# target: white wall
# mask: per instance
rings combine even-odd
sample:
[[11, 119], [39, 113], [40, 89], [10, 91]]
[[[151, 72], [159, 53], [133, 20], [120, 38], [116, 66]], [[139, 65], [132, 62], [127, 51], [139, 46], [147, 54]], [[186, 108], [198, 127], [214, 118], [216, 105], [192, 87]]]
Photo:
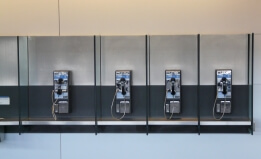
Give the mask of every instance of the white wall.
[[[224, 33], [236, 33], [257, 32], [261, 33], [261, 1], [259, 0], [161, 0], [159, 1], [145, 0], [60, 0], [60, 31], [61, 35], [89, 35], [98, 34], [106, 35], [133, 34], [137, 35], [144, 34], [171, 34]], [[4, 0], [0, 0], [0, 35], [59, 35], [58, 0]]]
[[[64, 159], [75, 158], [80, 159], [115, 158], [125, 158], [129, 159], [136, 158], [197, 158], [201, 159], [206, 158], [216, 159], [223, 158], [243, 158], [260, 159], [261, 155], [260, 151], [261, 143], [261, 100], [259, 97], [261, 93], [261, 76], [260, 72], [261, 68], [261, 35], [257, 35], [256, 42], [254, 100], [254, 116], [256, 124], [256, 130], [253, 136], [246, 134], [203, 134], [199, 136], [194, 134], [151, 134], [147, 136], [144, 134], [100, 134], [96, 136], [93, 134], [23, 134], [20, 136], [17, 134], [6, 134], [6, 140], [0, 144], [0, 158], [7, 159], [25, 158], [52, 159]], [[138, 34], [182, 34], [209, 33], [213, 34], [234, 33], [248, 33], [250, 32], [261, 33], [261, 1], [257, 0], [165, 0], [158, 1], [144, 0], [90, 0], [86, 1], [82, 0], [60, 0], [61, 19], [60, 17], [61, 35], [90, 35], [94, 34], [113, 35], [125, 34], [129, 35]], [[0, 36], [23, 35], [59, 35], [58, 1], [52, 0], [25, 0], [21, 1], [15, 0], [0, 0]]]

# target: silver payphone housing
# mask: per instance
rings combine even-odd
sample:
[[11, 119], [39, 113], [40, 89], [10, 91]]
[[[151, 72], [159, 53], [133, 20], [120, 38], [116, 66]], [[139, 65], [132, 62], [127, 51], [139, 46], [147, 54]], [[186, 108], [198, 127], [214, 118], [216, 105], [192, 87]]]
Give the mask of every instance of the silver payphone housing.
[[181, 70], [165, 70], [165, 88], [166, 92], [165, 103], [164, 108], [165, 106], [165, 113], [172, 113], [170, 114], [176, 113], [180, 113], [181, 111]]
[[230, 69], [217, 69], [216, 72], [216, 112], [219, 113], [231, 113], [232, 99], [232, 70]]
[[56, 70], [54, 71], [53, 72], [53, 87], [54, 91], [53, 95], [54, 101], [53, 102], [54, 109], [54, 113], [60, 114], [69, 113], [70, 111], [70, 100], [69, 102], [70, 96], [70, 87], [71, 79], [70, 81], [71, 73], [71, 72], [67, 70]]
[[116, 95], [116, 113], [131, 113], [131, 93], [132, 75], [132, 71], [130, 70], [116, 70], [115, 73], [115, 83], [117, 92]]

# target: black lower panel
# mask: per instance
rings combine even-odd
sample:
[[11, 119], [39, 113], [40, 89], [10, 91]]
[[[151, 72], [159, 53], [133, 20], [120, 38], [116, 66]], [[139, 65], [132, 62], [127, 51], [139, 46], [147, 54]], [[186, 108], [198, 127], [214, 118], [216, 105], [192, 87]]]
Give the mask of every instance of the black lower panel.
[[98, 133], [146, 133], [147, 131], [146, 126], [142, 126], [138, 125], [139, 126], [131, 125], [123, 125], [117, 126], [113, 125], [109, 125], [107, 126], [98, 126]]
[[18, 102], [19, 92], [19, 87], [15, 86], [0, 86], [0, 96], [6, 96], [10, 97], [10, 105], [0, 105], [0, 118], [18, 118], [19, 116], [19, 109], [18, 105], [19, 101]]
[[[94, 125], [90, 126], [76, 125], [24, 125], [26, 126], [22, 126], [22, 129], [21, 133], [95, 133], [96, 131], [95, 132], [96, 129]], [[136, 126], [134, 125], [128, 126], [122, 125], [124, 126], [113, 126], [109, 125], [111, 126], [98, 126], [98, 133], [146, 133], [146, 126]], [[5, 133], [19, 133], [19, 126], [5, 126]]]
[[[76, 125], [78, 126], [72, 125], [57, 125], [59, 126], [53, 125], [29, 125], [25, 126], [22, 126], [21, 133], [95, 133], [95, 126], [84, 126]], [[5, 126], [5, 133], [19, 133], [19, 127], [17, 126]]]
[[200, 132], [203, 133], [251, 133], [251, 127], [249, 126], [201, 126], [200, 128]]
[[[95, 115], [94, 96], [94, 86], [71, 86], [70, 93], [70, 102], [71, 112], [67, 114], [57, 114], [58, 119], [61, 118], [89, 118], [94, 119]], [[52, 106], [52, 101], [51, 97], [53, 88], [52, 86], [30, 86], [29, 89], [29, 118], [52, 118], [51, 108]]]
[[[32, 86], [28, 87], [24, 86], [20, 87], [14, 86], [0, 86], [0, 96], [9, 96], [11, 100], [11, 104], [6, 106], [0, 106], [0, 118], [19, 118], [19, 104], [20, 102], [21, 113], [22, 117], [26, 117], [34, 119], [41, 118], [41, 120], [52, 118], [51, 109], [52, 104], [51, 100], [52, 86]], [[131, 103], [132, 107], [132, 113], [127, 115], [123, 120], [130, 121], [145, 121], [147, 113], [149, 113], [149, 118], [160, 120], [164, 120], [163, 106], [165, 95], [165, 86], [150, 86], [150, 110], [146, 112], [146, 86], [132, 86], [132, 99]], [[72, 109], [72, 112], [68, 114], [58, 115], [58, 120], [76, 120], [80, 117], [79, 121], [90, 120], [94, 121], [95, 115], [95, 104], [94, 86], [71, 86], [71, 94], [70, 105]], [[233, 121], [238, 120], [243, 121], [249, 119], [249, 87], [246, 85], [233, 85], [232, 90], [232, 114], [225, 114], [224, 120], [229, 121]], [[115, 91], [115, 86], [102, 86], [97, 88], [96, 100], [97, 106], [97, 119], [105, 121], [108, 120], [113, 120], [111, 116], [111, 104]], [[177, 118], [182, 118], [186, 120], [190, 118], [197, 118], [197, 86], [182, 86], [181, 113], [174, 116]], [[70, 132], [96, 133], [95, 126], [55, 126], [51, 125], [45, 126], [30, 126], [24, 125], [21, 130], [24, 132], [33, 132], [37, 133], [46, 132], [48, 133], [59, 132], [65, 133]], [[200, 104], [200, 116], [201, 120], [212, 120], [212, 111], [215, 98], [215, 86], [199, 86], [200, 94], [199, 98]], [[110, 125], [106, 126], [98, 125], [97, 133], [147, 133], [146, 126], [126, 125], [120, 126]], [[149, 128], [149, 133], [198, 133], [198, 126], [184, 126], [186, 125], [176, 126], [160, 125], [156, 126], [152, 125]], [[200, 126], [200, 133], [249, 133], [250, 126]], [[5, 132], [19, 132], [19, 126], [4, 126], [6, 127]], [[118, 117], [122, 114], [115, 114], [115, 105], [112, 112]]]
[[183, 125], [178, 126], [174, 125], [176, 126], [162, 125], [156, 125], [158, 126], [154, 125], [156, 126], [149, 126], [149, 133], [198, 133], [198, 127], [196, 126], [181, 126]]
[[[181, 86], [181, 113], [179, 114], [174, 114], [173, 118], [197, 118], [197, 86], [190, 85], [192, 86]], [[164, 104], [166, 90], [165, 92], [165, 86], [150, 86], [150, 108], [149, 117], [152, 118], [164, 118]], [[166, 114], [169, 115], [171, 114]]]
[[[9, 86], [0, 86], [0, 96], [10, 96], [11, 101], [9, 106], [0, 106], [0, 117], [18, 117], [19, 112], [18, 105], [18, 93], [20, 90], [20, 96], [21, 112], [22, 116], [28, 115], [29, 118], [52, 118], [51, 109], [52, 104], [51, 100], [52, 86], [35, 86], [25, 87]], [[89, 117], [93, 119], [95, 115], [94, 96], [94, 86], [71, 86], [71, 94], [70, 105], [72, 109], [71, 113], [57, 116], [65, 118]], [[249, 116], [249, 105], [248, 86], [244, 85], [233, 85], [232, 90], [232, 113], [224, 115], [227, 117], [246, 118]], [[196, 117], [197, 111], [197, 86], [182, 86], [181, 110], [181, 114], [174, 114], [178, 117]], [[132, 113], [126, 115], [126, 119], [145, 119], [146, 115], [146, 86], [132, 86]], [[163, 118], [164, 114], [163, 107], [165, 95], [165, 86], [150, 86], [150, 108], [149, 117], [156, 118]], [[115, 86], [100, 86], [101, 94], [97, 95], [98, 117], [106, 119], [111, 118], [110, 109], [111, 104], [115, 91]], [[200, 109], [201, 117], [212, 117], [212, 110], [215, 98], [215, 86], [200, 86]], [[115, 114], [115, 105], [113, 111]], [[28, 105], [28, 99], [29, 101], [29, 108]]]
[[5, 133], [19, 133], [19, 126], [4, 126], [4, 129]]
[[[66, 125], [60, 126], [51, 125], [45, 126], [34, 126], [30, 125], [32, 126], [23, 126], [22, 128], [22, 132], [20, 133], [95, 133], [95, 126], [64, 126]], [[204, 134], [205, 133], [251, 133], [251, 127], [249, 126], [201, 126], [200, 128], [200, 132]], [[175, 126], [159, 125], [157, 126], [149, 126], [149, 133], [198, 133], [198, 131], [197, 126]], [[146, 126], [98, 126], [98, 133], [146, 133]], [[5, 133], [19, 133], [19, 126], [5, 126]]]
[[[132, 89], [131, 96], [131, 109], [132, 113], [128, 114], [126, 114], [123, 120], [136, 120], [134, 119], [141, 120], [145, 120], [146, 118], [146, 87], [144, 86], [132, 86], [131, 89]], [[99, 107], [99, 111], [98, 118], [108, 120], [113, 119], [111, 115], [111, 106], [112, 102], [115, 92], [115, 86], [102, 86], [101, 89], [101, 96], [99, 96], [99, 101], [101, 101], [101, 105]], [[122, 116], [122, 114], [116, 114], [115, 102], [114, 101], [113, 112], [117, 118], [118, 117]]]
[[[229, 118], [245, 118], [245, 119], [249, 118], [249, 93], [249, 89], [247, 85], [233, 85], [232, 88], [232, 109], [231, 114], [225, 114], [224, 119]], [[200, 115], [202, 119], [207, 118], [214, 118], [212, 117], [213, 111], [213, 107], [216, 95], [215, 88], [214, 84], [213, 86], [200, 86]], [[217, 116], [220, 116], [220, 114], [218, 115], [217, 113]]]

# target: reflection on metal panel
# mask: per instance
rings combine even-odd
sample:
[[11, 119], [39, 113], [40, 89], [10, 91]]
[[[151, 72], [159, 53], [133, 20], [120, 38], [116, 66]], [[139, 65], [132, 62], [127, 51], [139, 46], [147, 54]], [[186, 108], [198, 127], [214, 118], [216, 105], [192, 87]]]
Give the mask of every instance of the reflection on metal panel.
[[17, 86], [18, 84], [18, 76], [17, 57], [17, 37], [0, 37], [0, 86]]
[[28, 43], [29, 47], [29, 85], [53, 85], [52, 76], [52, 72], [55, 70], [70, 70], [72, 73], [72, 85], [94, 85], [94, 40], [92, 36], [86, 37], [29, 37]]
[[197, 35], [176, 35], [172, 36], [150, 36], [150, 74], [151, 85], [165, 85], [165, 70], [170, 70], [174, 69], [181, 70], [183, 78], [182, 79], [182, 85], [197, 85]]
[[254, 84], [261, 84], [261, 34], [255, 34], [254, 45]]
[[27, 37], [19, 37], [19, 63], [20, 67], [19, 65], [20, 73], [20, 85], [23, 86], [27, 86], [28, 84], [28, 53], [27, 48], [28, 50], [27, 43]]
[[232, 69], [233, 73], [233, 79], [232, 83], [235, 85], [243, 85], [247, 84], [248, 72], [247, 59], [248, 61], [248, 48], [247, 35], [201, 35], [200, 50], [201, 51], [200, 58], [200, 85], [215, 85], [215, 69]]
[[145, 54], [145, 36], [105, 36], [107, 37], [102, 37], [101, 46], [101, 81], [102, 85], [115, 85], [115, 70], [132, 70], [133, 78], [133, 85], [145, 85], [146, 81], [146, 77]]
[[101, 44], [101, 36], [96, 36], [95, 39], [96, 47], [95, 45], [96, 49], [96, 55], [95, 53], [96, 57], [95, 58], [96, 62], [95, 60], [96, 64], [96, 85], [99, 86], [101, 85], [100, 73], [101, 69], [100, 71], [101, 62], [100, 59], [101, 55], [100, 44], [101, 46], [100, 42]]

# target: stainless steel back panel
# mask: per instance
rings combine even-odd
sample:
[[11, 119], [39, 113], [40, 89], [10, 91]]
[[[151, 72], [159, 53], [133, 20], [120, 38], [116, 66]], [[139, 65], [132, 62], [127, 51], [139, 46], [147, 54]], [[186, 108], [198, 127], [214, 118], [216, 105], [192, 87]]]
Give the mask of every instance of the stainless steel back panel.
[[145, 54], [145, 36], [103, 36], [101, 40], [101, 83], [103, 86], [108, 85], [115, 85], [115, 70], [132, 70], [133, 81], [133, 85], [146, 85], [146, 77]]
[[70, 70], [72, 73], [72, 85], [94, 85], [94, 40], [93, 36], [86, 36], [82, 37], [29, 37], [28, 41], [29, 51], [29, 85], [53, 85], [52, 76], [52, 72], [55, 70]]
[[0, 37], [0, 86], [17, 86], [18, 84], [18, 71], [17, 44], [17, 37]]
[[165, 70], [172, 70], [174, 69], [182, 71], [182, 85], [197, 85], [197, 35], [174, 35], [172, 36], [150, 36], [150, 75], [151, 85], [165, 85]]
[[259, 62], [261, 58], [261, 34], [255, 34], [254, 45], [255, 43], [254, 48], [254, 52], [255, 50], [254, 55], [254, 84], [261, 84], [261, 62]]
[[248, 80], [248, 46], [247, 35], [202, 35], [200, 45], [200, 85], [215, 85], [215, 69], [232, 69], [233, 73], [233, 77], [232, 81], [233, 85], [246, 85]]
[[20, 67], [19, 65], [20, 73], [20, 85], [23, 86], [28, 86], [29, 82], [28, 75], [29, 74], [28, 69], [28, 47], [27, 43], [28, 45], [27, 37], [19, 37], [19, 63]]

